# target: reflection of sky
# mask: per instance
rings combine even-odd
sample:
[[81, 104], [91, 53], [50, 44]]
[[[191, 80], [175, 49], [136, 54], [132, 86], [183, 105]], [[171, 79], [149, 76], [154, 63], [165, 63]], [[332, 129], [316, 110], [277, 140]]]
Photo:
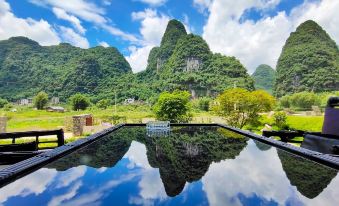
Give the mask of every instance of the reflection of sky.
[[133, 140], [128, 151], [124, 156], [113, 168], [101, 168], [97, 169], [84, 166], [74, 167], [65, 171], [43, 168], [12, 183], [0, 189], [0, 205], [46, 205], [50, 206], [63, 205], [75, 206], [80, 205], [217, 205], [338, 205], [339, 193], [338, 189], [339, 183], [339, 177], [335, 177], [324, 191], [314, 199], [308, 199], [298, 192], [295, 186], [292, 186], [283, 169], [275, 147], [265, 151], [260, 151], [256, 146], [253, 141], [249, 141], [247, 147], [234, 159], [226, 160], [216, 163], [212, 163], [204, 177], [199, 182], [187, 183], [184, 189], [180, 194], [173, 198], [167, 196], [159, 173], [159, 169], [151, 167], [147, 158], [145, 145]]

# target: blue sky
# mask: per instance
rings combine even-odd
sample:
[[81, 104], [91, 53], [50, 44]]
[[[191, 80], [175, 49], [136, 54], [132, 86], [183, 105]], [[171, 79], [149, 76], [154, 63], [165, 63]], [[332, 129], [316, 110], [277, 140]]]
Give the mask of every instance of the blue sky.
[[313, 19], [323, 26], [333, 39], [339, 42], [338, 19], [339, 1], [333, 0], [205, 0], [63, 0], [0, 0], [0, 39], [6, 39], [12, 36], [26, 36], [37, 41], [42, 45], [53, 45], [62, 42], [67, 42], [83, 48], [93, 47], [99, 45], [117, 47], [130, 63], [135, 72], [145, 69], [148, 53], [152, 47], [159, 45], [168, 21], [173, 18], [177, 19], [183, 22], [189, 32], [203, 36], [209, 45], [212, 51], [236, 57], [246, 66], [250, 73], [261, 63], [265, 63], [274, 67], [282, 47], [288, 36], [299, 24], [308, 19]]

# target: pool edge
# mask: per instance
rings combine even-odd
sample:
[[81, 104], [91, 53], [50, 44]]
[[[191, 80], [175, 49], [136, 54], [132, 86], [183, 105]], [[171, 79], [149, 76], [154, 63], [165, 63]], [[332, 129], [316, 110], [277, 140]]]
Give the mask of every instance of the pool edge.
[[[126, 123], [117, 125], [94, 134], [82, 139], [64, 145], [25, 160], [12, 165], [0, 170], [0, 188], [14, 181], [19, 178], [28, 174], [57, 159], [70, 153], [95, 141], [106, 135], [119, 129], [124, 127], [133, 126], [146, 126], [146, 124], [139, 123], [135, 124]], [[325, 165], [334, 169], [339, 170], [339, 158], [334, 157], [330, 155], [321, 153], [298, 147], [262, 136], [248, 131], [221, 124], [214, 123], [210, 124], [202, 124], [198, 123], [194, 124], [182, 124], [178, 123], [176, 124], [171, 124], [171, 126], [215, 126], [227, 129], [267, 144], [308, 159], [321, 164]]]

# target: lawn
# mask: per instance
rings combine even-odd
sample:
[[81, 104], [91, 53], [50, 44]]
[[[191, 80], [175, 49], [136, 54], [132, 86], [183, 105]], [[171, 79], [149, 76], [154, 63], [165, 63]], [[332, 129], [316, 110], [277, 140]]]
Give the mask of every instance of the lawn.
[[288, 116], [287, 120], [287, 124], [291, 127], [290, 128], [299, 130], [310, 131], [318, 132], [322, 130], [323, 120], [324, 122], [324, 117], [322, 116]]

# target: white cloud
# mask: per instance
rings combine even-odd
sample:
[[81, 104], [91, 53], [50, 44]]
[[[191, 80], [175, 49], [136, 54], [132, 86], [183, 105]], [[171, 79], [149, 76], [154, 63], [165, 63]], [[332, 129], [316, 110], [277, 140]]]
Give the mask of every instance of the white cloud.
[[111, 3], [112, 0], [102, 0], [102, 4], [108, 6], [112, 4], [112, 1]]
[[68, 191], [64, 194], [56, 196], [52, 196], [54, 197], [49, 201], [48, 206], [55, 206], [62, 205], [63, 202], [69, 200], [74, 197], [77, 193], [78, 190], [82, 185], [81, 181], [77, 181], [79, 182], [74, 183], [70, 189], [69, 191]]
[[124, 156], [124, 158], [128, 158], [130, 163], [128, 165], [128, 169], [133, 169], [140, 168], [140, 172], [138, 174], [141, 178], [138, 184], [139, 188], [140, 188], [138, 196], [129, 196], [129, 204], [144, 205], [154, 205], [154, 200], [161, 201], [167, 199], [167, 197], [163, 183], [160, 176], [159, 169], [152, 168], [149, 163], [146, 153], [146, 147], [145, 145], [135, 141], [132, 141], [131, 145], [128, 151]]
[[12, 12], [8, 3], [4, 0], [0, 0], [0, 40], [7, 39], [13, 36], [25, 36], [34, 40], [45, 46], [59, 44], [60, 40], [56, 32], [48, 22], [42, 19], [38, 21], [31, 18], [19, 18], [15, 16]]
[[65, 11], [65, 10], [55, 7], [53, 8], [52, 9], [53, 13], [57, 16], [57, 18], [65, 20], [71, 22], [76, 29], [82, 34], [84, 34], [86, 30], [82, 27], [80, 20], [76, 17], [72, 15], [67, 14]]
[[273, 147], [266, 151], [259, 151], [254, 142], [250, 140], [247, 147], [241, 152], [239, 156], [234, 159], [224, 160], [217, 163], [212, 163], [209, 168], [208, 172], [204, 176], [201, 181], [209, 203], [209, 205], [242, 205], [238, 194], [242, 194], [247, 197], [251, 197], [254, 194], [261, 198], [274, 201], [279, 205], [286, 205], [292, 200], [297, 201], [298, 205], [332, 205], [337, 197], [339, 192], [336, 188], [339, 181], [339, 176], [337, 175], [331, 182], [317, 197], [310, 199], [304, 196], [298, 191], [297, 187], [292, 185], [285, 172], [280, 159], [277, 154], [277, 149]]
[[151, 6], [160, 6], [166, 3], [168, 1], [166, 0], [136, 0], [134, 1], [139, 1], [145, 3], [145, 4], [149, 4]]
[[226, 55], [235, 56], [252, 72], [260, 64], [265, 63], [275, 67], [283, 46], [290, 33], [302, 22], [309, 19], [316, 20], [338, 43], [339, 37], [339, 12], [339, 1], [328, 0], [324, 0], [320, 2], [307, 1], [302, 5], [296, 8], [288, 15], [284, 12], [279, 12], [276, 16], [270, 17], [264, 17], [256, 22], [251, 20], [241, 19], [244, 15], [245, 11], [252, 8], [258, 10], [263, 11], [274, 8], [281, 0], [242, 0], [238, 1], [222, 0], [214, 0], [209, 7], [209, 16], [206, 24], [203, 29], [203, 37], [208, 43], [212, 51], [222, 53]]
[[111, 25], [109, 19], [105, 17], [105, 9], [91, 2], [83, 0], [72, 0], [68, 1], [52, 0], [30, 0], [30, 2], [36, 5], [48, 8], [52, 7], [53, 8], [55, 7], [63, 10], [69, 14], [77, 17], [88, 22], [92, 23], [101, 28], [107, 31], [113, 35], [120, 37], [125, 40], [137, 42], [139, 40], [131, 34], [129, 34]]
[[147, 60], [150, 50], [155, 46], [160, 45], [161, 40], [164, 33], [166, 29], [170, 17], [163, 14], [159, 14], [156, 10], [150, 9], [146, 9], [145, 11], [137, 12], [133, 12], [131, 16], [133, 21], [140, 21], [141, 23], [140, 31], [142, 38], [141, 42], [141, 46], [138, 47], [134, 46], [129, 46], [130, 55], [126, 57], [127, 60], [130, 64], [134, 72], [144, 71], [147, 65]]
[[110, 46], [107, 42], [103, 41], [99, 42], [99, 45], [105, 47], [109, 47]]
[[88, 40], [84, 37], [75, 32], [73, 29], [67, 27], [61, 26], [59, 26], [61, 33], [60, 31], [60, 35], [63, 41], [66, 42], [67, 42], [75, 46], [83, 48], [89, 48], [89, 44]]
[[193, 0], [193, 6], [197, 8], [200, 13], [204, 13], [206, 9], [208, 9], [212, 2], [212, 0]]
[[59, 178], [57, 183], [56, 188], [60, 188], [69, 186], [69, 185], [77, 180], [82, 177], [83, 177], [86, 172], [86, 166], [80, 166], [78, 167], [73, 168], [66, 170], [68, 171], [63, 172], [62, 176]]
[[0, 189], [0, 204], [5, 203], [9, 198], [17, 196], [25, 197], [32, 194], [37, 195], [42, 194], [52, 182], [56, 175], [57, 175], [57, 171], [53, 169], [54, 170], [50, 169], [43, 168], [18, 180]]

